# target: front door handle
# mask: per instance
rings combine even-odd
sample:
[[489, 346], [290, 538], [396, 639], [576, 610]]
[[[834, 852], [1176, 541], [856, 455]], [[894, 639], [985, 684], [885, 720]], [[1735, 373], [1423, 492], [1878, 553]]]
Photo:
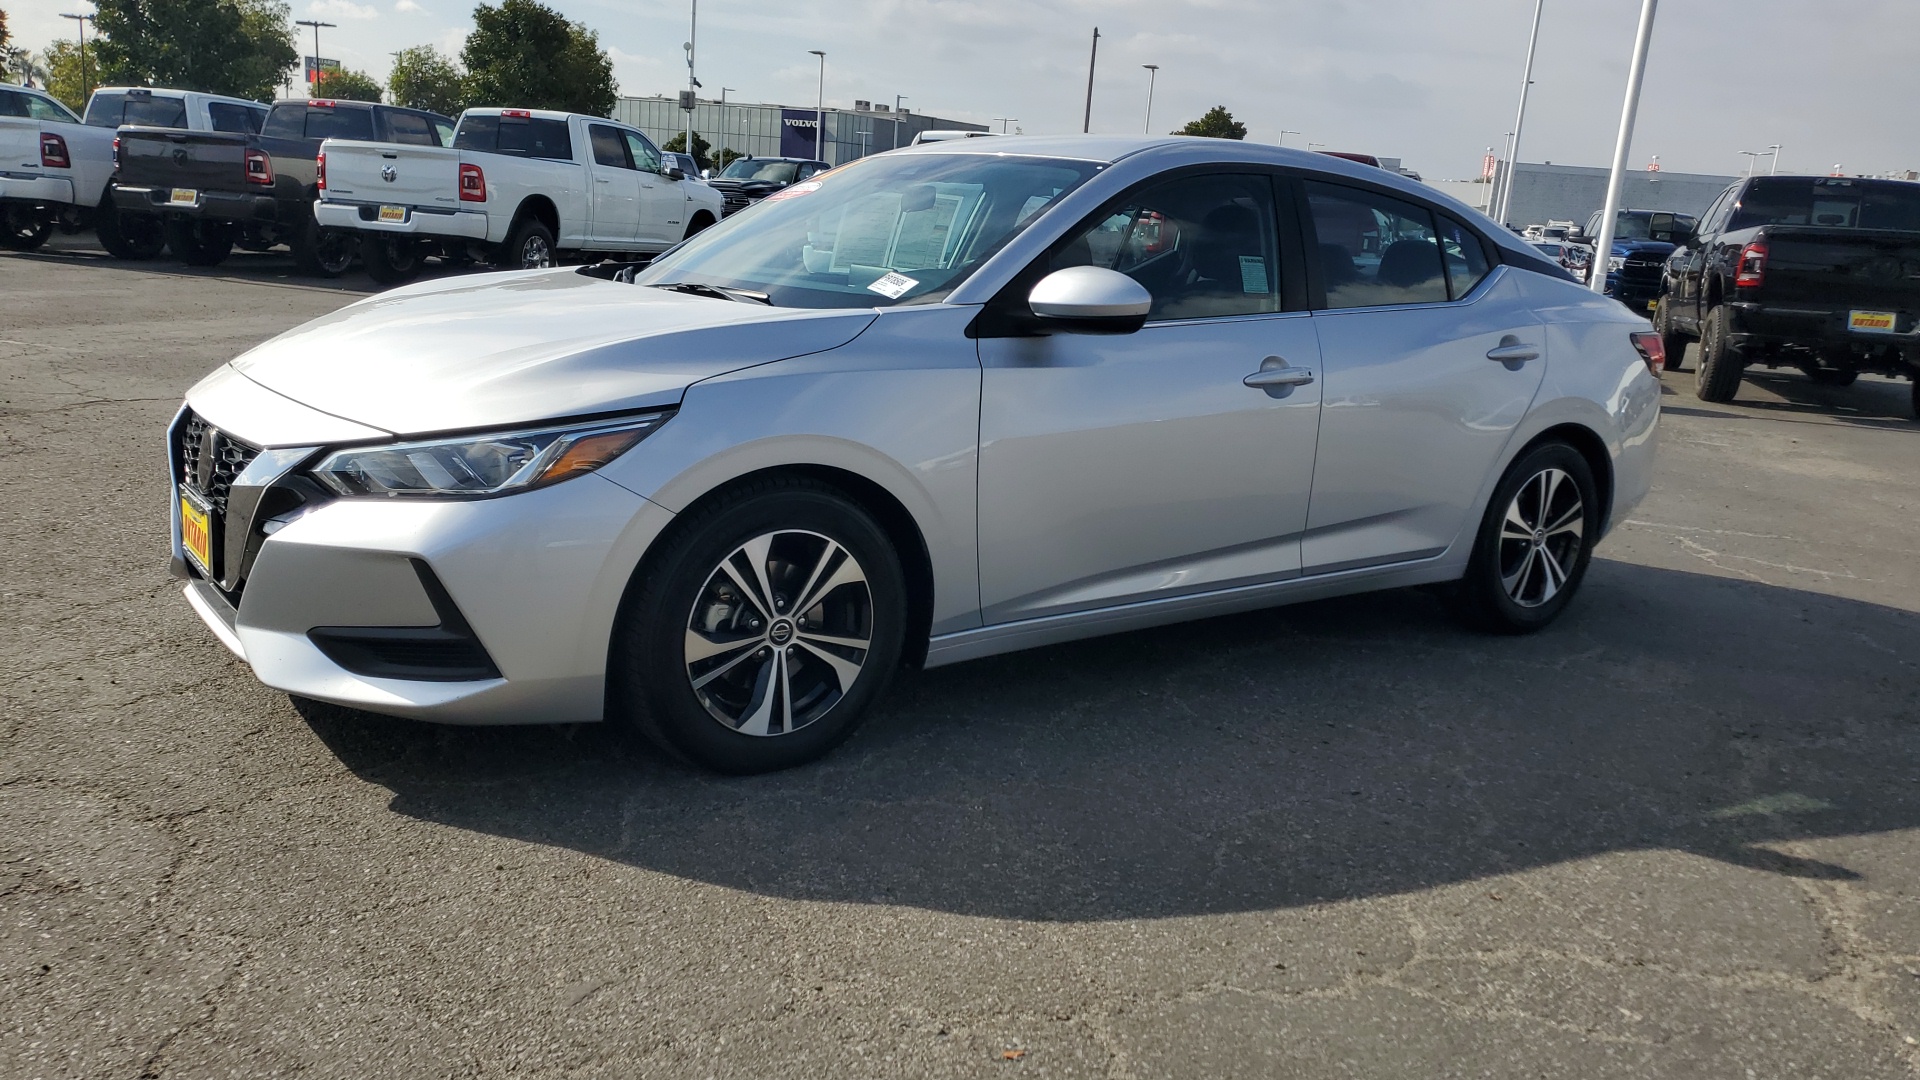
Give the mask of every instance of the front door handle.
[[610, 178], [606, 178], [596, 178], [595, 182], [601, 184], [608, 184], [611, 182]]
[[1243, 378], [1244, 385], [1265, 391], [1271, 397], [1284, 397], [1295, 387], [1310, 384], [1315, 380], [1314, 372], [1308, 368], [1291, 366], [1283, 357], [1269, 356], [1263, 360], [1260, 370]]
[[1508, 334], [1502, 337], [1500, 344], [1486, 353], [1487, 359], [1509, 364], [1518, 364], [1538, 359], [1541, 354], [1538, 346], [1521, 342], [1515, 335]]

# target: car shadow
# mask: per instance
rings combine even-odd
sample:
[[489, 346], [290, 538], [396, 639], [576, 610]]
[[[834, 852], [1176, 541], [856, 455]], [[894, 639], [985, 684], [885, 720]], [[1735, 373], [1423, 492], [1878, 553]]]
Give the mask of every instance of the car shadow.
[[[1718, 405], [1699, 401], [1694, 392], [1695, 370], [1668, 374], [1662, 379], [1663, 411], [1684, 415], [1726, 419], [1761, 418], [1801, 423], [1804, 416], [1822, 423], [1835, 423], [1870, 428], [1912, 430], [1914, 426], [1911, 382], [1876, 376], [1863, 376], [1848, 388], [1817, 384], [1800, 371], [1749, 369], [1734, 402]], [[1777, 396], [1780, 400], [1755, 397], [1755, 389]], [[1673, 405], [1672, 399], [1684, 401], [1685, 405]]]
[[1392, 592], [1209, 620], [953, 666], [905, 679], [869, 725], [823, 763], [748, 780], [711, 777], [660, 761], [610, 725], [481, 729], [426, 726], [297, 700], [312, 729], [357, 776], [392, 791], [391, 810], [427, 822], [571, 850], [671, 875], [776, 897], [902, 905], [994, 918], [1109, 921], [1262, 910], [1409, 891], [1615, 851], [1671, 848], [1783, 875], [1844, 880], [1856, 872], [1779, 849], [1780, 842], [1920, 826], [1919, 617], [1909, 611], [1744, 581], [1597, 560], [1580, 600], [1554, 628], [1529, 638], [1489, 638], [1458, 629], [1432, 591]]

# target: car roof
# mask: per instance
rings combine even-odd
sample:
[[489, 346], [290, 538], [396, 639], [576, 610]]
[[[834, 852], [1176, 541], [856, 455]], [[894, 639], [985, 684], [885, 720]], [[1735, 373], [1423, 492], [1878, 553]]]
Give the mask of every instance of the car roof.
[[203, 98], [211, 102], [221, 102], [262, 108], [267, 107], [264, 103], [244, 98], [166, 87], [116, 86], [102, 86], [94, 89], [93, 95], [138, 93], [156, 96], [184, 99], [191, 96]]

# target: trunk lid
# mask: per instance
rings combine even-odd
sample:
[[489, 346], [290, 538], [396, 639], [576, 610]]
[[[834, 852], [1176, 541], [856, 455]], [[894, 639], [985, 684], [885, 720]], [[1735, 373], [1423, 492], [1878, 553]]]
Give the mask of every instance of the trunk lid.
[[226, 191], [243, 191], [248, 187], [244, 171], [244, 154], [250, 136], [241, 133], [180, 131], [172, 129], [129, 127], [119, 129], [120, 149], [119, 183], [127, 186]]
[[327, 140], [321, 147], [327, 162], [327, 198], [354, 202], [419, 206], [458, 209], [458, 169], [461, 158], [460, 151], [446, 148], [336, 140]]
[[1764, 282], [1758, 294], [1769, 299], [1863, 309], [1876, 308], [1913, 311], [1920, 308], [1920, 232], [1812, 226], [1769, 226], [1759, 232], [1768, 249]]

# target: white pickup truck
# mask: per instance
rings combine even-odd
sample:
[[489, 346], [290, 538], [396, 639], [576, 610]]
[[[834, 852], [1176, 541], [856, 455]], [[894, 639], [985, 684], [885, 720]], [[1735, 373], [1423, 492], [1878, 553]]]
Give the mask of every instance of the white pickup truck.
[[101, 87], [90, 97], [84, 122], [43, 90], [0, 84], [0, 237], [0, 245], [29, 251], [43, 244], [57, 225], [69, 232], [96, 225], [102, 245], [117, 258], [146, 259], [158, 254], [165, 242], [156, 220], [114, 211], [112, 189], [118, 128], [123, 125], [198, 131], [258, 131], [267, 107], [257, 102], [196, 92], [161, 88]]
[[722, 195], [663, 161], [661, 153], [640, 130], [603, 118], [554, 111], [486, 108], [463, 112], [450, 148], [328, 139], [321, 147], [321, 182], [314, 212], [320, 226], [356, 230], [363, 234], [362, 261], [377, 280], [394, 281], [410, 276], [426, 250], [473, 255], [506, 267], [545, 267], [562, 251], [657, 254], [721, 219]]

